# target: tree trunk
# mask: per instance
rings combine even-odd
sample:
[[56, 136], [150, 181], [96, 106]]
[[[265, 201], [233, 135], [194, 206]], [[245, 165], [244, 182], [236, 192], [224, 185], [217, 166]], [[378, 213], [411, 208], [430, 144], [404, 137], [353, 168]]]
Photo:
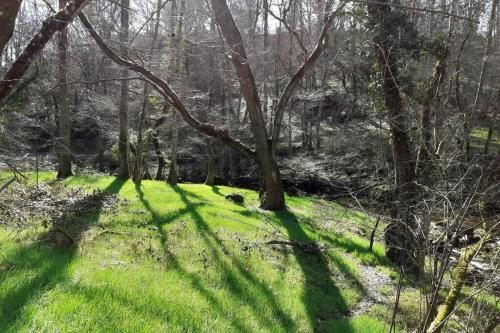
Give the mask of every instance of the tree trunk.
[[[119, 130], [119, 177], [126, 179], [130, 177], [129, 150], [128, 116], [129, 102], [129, 80], [122, 80], [121, 85], [121, 94], [119, 112], [119, 123], [120, 121]], [[121, 17], [120, 40], [120, 53], [125, 56], [128, 54], [129, 30], [129, 5], [130, 0], [121, 0]], [[126, 79], [129, 74], [128, 68], [122, 67], [121, 74], [122, 79]]]
[[169, 172], [167, 182], [172, 185], [177, 185], [178, 171], [177, 159], [178, 139], [178, 124], [176, 110], [172, 108], [172, 130], [171, 155]]
[[[153, 129], [150, 134], [150, 138], [154, 149], [157, 160], [158, 166], [156, 174], [154, 180], [163, 180], [164, 178], [163, 174], [166, 163], [165, 158], [162, 152], [159, 139], [159, 128], [164, 122], [166, 117], [162, 116], [157, 120], [153, 126]], [[167, 102], [164, 103], [167, 104]]]
[[251, 127], [256, 146], [256, 151], [257, 161], [260, 167], [264, 180], [266, 194], [261, 197], [261, 205], [262, 209], [277, 210], [285, 208], [285, 201], [282, 181], [278, 165], [272, 152], [271, 141], [268, 137], [256, 84], [255, 80], [248, 61], [241, 36], [225, 0], [212, 0], [212, 6], [214, 10], [216, 18], [225, 39], [229, 46], [232, 60], [249, 112]]
[[[57, 178], [63, 179], [72, 175], [71, 158], [71, 144], [70, 140], [71, 132], [71, 124], [69, 108], [67, 81], [67, 51], [68, 41], [67, 28], [60, 30], [57, 37], [58, 59], [59, 93], [58, 121], [57, 126], [58, 131], [57, 136], [57, 143], [56, 143], [58, 159]], [[59, 0], [59, 9], [63, 9], [65, 6], [65, 0]]]
[[315, 147], [316, 151], [319, 151], [320, 146], [321, 142], [321, 120], [324, 106], [324, 102], [325, 101], [321, 100], [318, 111], [316, 122], [316, 142]]
[[3, 27], [0, 30], [0, 60], [3, 53], [4, 48], [12, 36], [14, 31], [15, 26], [15, 22], [21, 5], [22, 0], [2, 0], [0, 3], [0, 27]]
[[[179, 75], [181, 69], [182, 61], [181, 63], [182, 49], [183, 20], [185, 9], [185, 0], [181, 0], [181, 9], [178, 17], [177, 28], [174, 20], [177, 16], [176, 0], [173, 0], [172, 4], [171, 29], [172, 31], [176, 30], [176, 34], [171, 36], [170, 44], [174, 51], [174, 56], [170, 63], [170, 71], [172, 75]], [[172, 108], [172, 145], [170, 167], [167, 182], [172, 185], [176, 185], [178, 180], [178, 167], [177, 160], [178, 138], [178, 118], [176, 110]]]
[[417, 252], [418, 242], [413, 236], [416, 226], [416, 222], [413, 215], [413, 207], [416, 195], [414, 182], [415, 178], [415, 169], [411, 151], [410, 141], [403, 107], [403, 103], [398, 86], [397, 59], [391, 51], [393, 41], [389, 36], [397, 36], [398, 25], [394, 24], [390, 5], [385, 0], [375, 3], [368, 3], [369, 25], [374, 31], [373, 42], [382, 81], [382, 92], [388, 118], [392, 140], [393, 160], [396, 173], [397, 195], [398, 200], [397, 215], [394, 220], [388, 226], [385, 233], [387, 248], [386, 254], [389, 259], [405, 268], [405, 270], [416, 273], [421, 262]]
[[216, 155], [215, 155], [212, 147], [209, 141], [207, 147], [209, 154], [207, 165], [207, 174], [205, 182], [206, 185], [213, 186], [215, 185], [216, 164]]

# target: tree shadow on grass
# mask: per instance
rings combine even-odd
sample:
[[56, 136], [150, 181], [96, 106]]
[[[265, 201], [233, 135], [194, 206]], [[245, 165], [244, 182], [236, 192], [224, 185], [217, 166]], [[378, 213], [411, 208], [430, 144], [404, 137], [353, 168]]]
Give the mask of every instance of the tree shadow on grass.
[[219, 186], [215, 186], [217, 185], [211, 187], [212, 192], [218, 195], [223, 196], [224, 196], [220, 191], [220, 190]]
[[336, 234], [337, 237], [332, 237], [321, 233], [320, 238], [334, 246], [340, 248], [344, 250], [348, 253], [357, 253], [363, 255], [367, 255], [373, 257], [375, 263], [380, 266], [384, 266], [394, 268], [394, 265], [390, 262], [388, 258], [375, 251], [370, 251], [368, 245], [365, 245], [341, 234]]
[[[349, 315], [348, 306], [338, 287], [333, 279], [333, 275], [330, 269], [328, 257], [322, 252], [313, 253], [313, 254], [306, 253], [298, 247], [294, 245], [293, 252], [302, 271], [305, 280], [302, 300], [308, 315], [309, 322], [314, 332], [318, 332], [322, 331], [322, 323]], [[286, 229], [288, 236], [292, 241], [300, 243], [309, 243], [313, 241], [306, 233], [295, 215], [287, 210], [274, 213], [274, 216], [279, 220], [281, 225]], [[335, 262], [340, 271], [347, 274], [351, 273], [348, 267], [341, 262]], [[352, 277], [358, 287], [363, 291], [361, 283]]]
[[[178, 186], [174, 186], [173, 189], [179, 196], [184, 205], [184, 208], [166, 216], [157, 213], [146, 199], [140, 187], [136, 187], [141, 201], [150, 212], [157, 223], [161, 241], [164, 251], [168, 252], [168, 237], [163, 229], [163, 225], [183, 216], [189, 216], [194, 222], [200, 236], [207, 247], [211, 250], [212, 257], [219, 272], [223, 274], [223, 280], [227, 283], [226, 288], [234, 299], [247, 305], [251, 308], [256, 319], [269, 330], [273, 330], [278, 325], [288, 331], [293, 331], [297, 328], [290, 316], [285, 313], [265, 284], [247, 270], [243, 262], [230, 251], [212, 231], [198, 210], [204, 203], [191, 202], [192, 199], [204, 199], [199, 196]], [[188, 280], [195, 289], [223, 316], [228, 312], [211, 288], [205, 286], [206, 281], [197, 274], [186, 271], [174, 256], [170, 265], [178, 272], [180, 276]], [[232, 325], [240, 332], [251, 332], [255, 330], [237, 318], [230, 319]], [[272, 318], [268, 318], [267, 313], [270, 309]]]
[[[18, 324], [22, 324], [20, 321], [29, 319], [23, 317], [26, 307], [34, 303], [46, 292], [68, 279], [68, 268], [78, 252], [75, 246], [63, 249], [51, 247], [40, 241], [36, 241], [14, 249], [4, 255], [4, 259], [0, 266], [11, 266], [9, 270], [0, 271], [0, 332], [4, 332], [13, 328]], [[102, 207], [104, 197], [103, 193], [97, 192], [62, 208], [63, 215], [54, 221], [54, 226], [62, 221], [74, 223], [78, 226], [73, 229], [72, 237], [79, 239], [85, 231], [89, 229], [98, 221]], [[126, 181], [116, 178], [103, 191], [117, 193]], [[92, 204], [92, 210], [75, 218], [72, 214], [75, 209]], [[50, 230], [47, 234], [54, 231]]]

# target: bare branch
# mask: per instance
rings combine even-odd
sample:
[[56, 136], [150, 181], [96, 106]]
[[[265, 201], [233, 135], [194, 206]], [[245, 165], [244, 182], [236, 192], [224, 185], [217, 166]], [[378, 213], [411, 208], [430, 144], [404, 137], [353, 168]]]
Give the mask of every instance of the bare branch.
[[272, 150], [275, 151], [278, 143], [283, 117], [288, 103], [294, 90], [305, 74], [315, 63], [319, 57], [322, 51], [326, 48], [328, 39], [326, 38], [337, 14], [343, 9], [347, 2], [343, 2], [334, 10], [332, 10], [325, 20], [325, 23], [322, 29], [316, 45], [314, 49], [299, 69], [295, 73], [286, 86], [280, 97], [277, 107], [271, 136], [272, 146]]
[[130, 60], [124, 58], [108, 46], [95, 30], [84, 13], [80, 12], [79, 17], [82, 23], [86, 28], [104, 53], [112, 60], [119, 65], [142, 75], [149, 79], [157, 91], [173, 106], [177, 109], [184, 120], [193, 128], [209, 136], [217, 138], [236, 149], [246, 154], [251, 158], [255, 158], [255, 154], [253, 150], [238, 140], [231, 137], [227, 129], [216, 127], [210, 124], [201, 122], [192, 116], [178, 96], [171, 88], [167, 82], [160, 78], [144, 67]]
[[4, 103], [19, 81], [24, 75], [34, 60], [57, 31], [59, 31], [67, 27], [73, 19], [74, 16], [87, 4], [89, 0], [73, 0], [67, 4], [65, 8], [61, 9], [60, 11], [46, 19], [37, 33], [33, 37], [13, 64], [0, 82], [0, 106]]

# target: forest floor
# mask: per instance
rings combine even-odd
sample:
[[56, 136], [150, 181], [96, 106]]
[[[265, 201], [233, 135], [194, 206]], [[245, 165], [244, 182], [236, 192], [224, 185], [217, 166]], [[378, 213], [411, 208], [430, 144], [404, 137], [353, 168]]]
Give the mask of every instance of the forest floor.
[[[109, 176], [75, 176], [61, 183], [53, 181], [54, 173], [43, 173], [37, 195], [29, 194], [41, 206], [17, 207], [32, 212], [32, 218], [0, 223], [0, 332], [388, 332], [398, 275], [385, 257], [383, 245], [375, 241], [373, 251], [368, 250], [368, 236], [375, 222], [361, 212], [327, 201], [304, 197], [287, 197], [288, 210], [280, 212], [266, 212], [258, 209], [257, 192], [229, 187], [186, 184], [171, 186], [163, 182], [143, 181], [141, 186]], [[401, 296], [398, 326], [402, 332], [413, 326], [419, 304], [419, 293], [408, 287]], [[59, 215], [49, 224], [34, 212], [38, 209], [50, 213], [53, 202], [57, 202]], [[240, 193], [245, 199], [244, 204], [237, 204], [224, 198], [229, 193]], [[22, 190], [13, 184], [3, 195], [10, 196]], [[51, 191], [60, 191], [58, 199], [44, 197]], [[31, 189], [35, 188], [30, 174]], [[2, 185], [7, 177], [2, 174]]]

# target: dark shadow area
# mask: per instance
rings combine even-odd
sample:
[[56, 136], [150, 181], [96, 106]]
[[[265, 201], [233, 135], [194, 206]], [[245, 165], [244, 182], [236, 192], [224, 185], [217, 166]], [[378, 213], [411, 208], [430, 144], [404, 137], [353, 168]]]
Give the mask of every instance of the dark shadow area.
[[114, 180], [102, 191], [116, 194], [118, 194], [121, 189], [127, 181], [126, 179], [115, 177]]
[[[347, 305], [338, 288], [332, 278], [333, 275], [329, 267], [327, 256], [321, 252], [310, 254], [305, 253], [296, 247], [293, 247], [293, 252], [303, 273], [305, 281], [304, 285], [305, 289], [303, 293], [302, 300], [306, 308], [310, 324], [315, 332], [321, 331], [322, 323], [332, 319], [337, 319], [349, 314]], [[292, 212], [286, 211], [281, 211], [274, 214], [280, 222], [282, 226], [287, 230], [290, 240], [297, 242], [312, 242], [301, 226], [297, 218]], [[347, 267], [340, 266], [340, 269], [347, 272]]]
[[[24, 307], [34, 302], [45, 292], [53, 288], [58, 284], [67, 280], [67, 269], [75, 257], [77, 250], [75, 246], [56, 248], [43, 241], [37, 241], [14, 250], [6, 255], [4, 262], [0, 263], [0, 266], [9, 265], [11, 269], [4, 271], [0, 271], [0, 289], [9, 289], [5, 295], [0, 301], [0, 332], [4, 332], [13, 327], [22, 316]], [[53, 221], [53, 225], [49, 231], [42, 236], [42, 240], [62, 226], [72, 225], [77, 226], [72, 231], [72, 238], [79, 239], [83, 233], [94, 225], [98, 220], [101, 213], [103, 192], [96, 192], [66, 206], [62, 208], [63, 215]], [[116, 179], [103, 191], [117, 193], [126, 181]], [[88, 207], [93, 206], [75, 218], [74, 212], [82, 207]]]
[[44, 292], [51, 289], [59, 283], [67, 279], [66, 271], [74, 256], [76, 250], [72, 249], [66, 251], [54, 249], [48, 246], [35, 243], [35, 244], [23, 247], [7, 255], [5, 261], [0, 265], [13, 265], [10, 270], [0, 272], [0, 287], [4, 290], [8, 290], [0, 300], [0, 332], [4, 332], [13, 327], [21, 316], [24, 308], [31, 303], [35, 302]]
[[368, 246], [364, 246], [353, 241], [341, 235], [334, 238], [328, 235], [321, 234], [320, 238], [334, 246], [340, 248], [344, 249], [348, 253], [352, 253], [356, 252], [362, 254], [369, 254], [373, 256], [376, 260], [378, 265], [391, 267], [392, 269], [393, 265], [386, 256], [381, 255], [374, 251], [370, 251]]
[[[166, 216], [161, 216], [153, 210], [140, 188], [136, 187], [140, 199], [152, 215], [154, 220], [158, 222], [158, 228], [163, 249], [168, 252], [168, 236], [163, 230], [162, 226], [184, 215], [190, 216], [193, 220], [200, 236], [211, 251], [213, 260], [219, 271], [223, 274], [227, 289], [233, 297], [250, 306], [254, 312], [256, 318], [271, 331], [277, 324], [292, 332], [296, 326], [292, 319], [283, 310], [265, 284], [248, 271], [241, 260], [234, 255], [211, 230], [197, 209], [206, 203], [191, 202], [192, 199], [204, 199], [197, 195], [174, 185], [173, 189], [178, 195], [186, 207]], [[191, 284], [222, 316], [226, 311], [214, 292], [210, 289], [199, 275], [187, 272], [174, 257], [172, 266], [181, 276], [186, 278]], [[254, 330], [236, 319], [231, 319], [231, 323], [239, 332], [251, 332]], [[271, 311], [273, 318], [268, 318], [266, 311]], [[252, 287], [256, 292], [252, 291]]]
[[211, 187], [213, 193], [218, 194], [216, 195], [224, 196], [220, 191], [219, 186], [215, 186], [217, 185]]

